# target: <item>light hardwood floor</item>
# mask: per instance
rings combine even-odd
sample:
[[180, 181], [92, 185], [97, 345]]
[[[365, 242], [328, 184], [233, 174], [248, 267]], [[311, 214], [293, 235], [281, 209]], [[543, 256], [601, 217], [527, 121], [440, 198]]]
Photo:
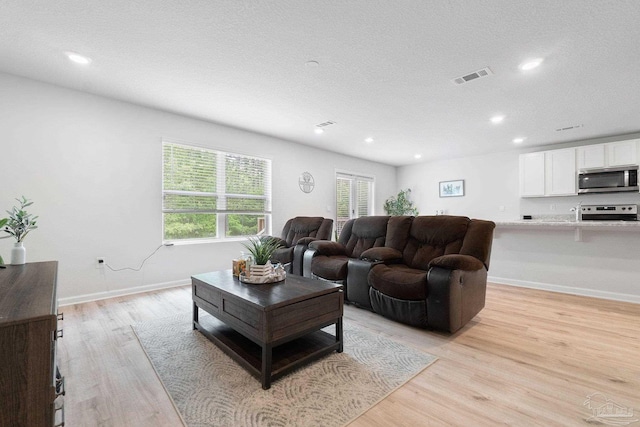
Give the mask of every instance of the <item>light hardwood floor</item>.
[[[449, 335], [417, 329], [387, 320], [378, 315], [345, 305], [345, 322], [352, 322], [437, 356], [438, 361], [353, 422], [350, 427], [377, 426], [438, 426], [442, 425], [481, 426], [509, 425], [574, 426], [599, 424], [589, 418], [593, 412], [583, 404], [592, 393], [600, 393], [614, 402], [635, 411], [635, 419], [640, 418], [640, 305], [490, 284], [485, 309], [470, 323], [455, 335]], [[65, 409], [67, 426], [182, 426], [181, 422], [131, 329], [130, 324], [191, 311], [191, 287], [181, 287], [166, 290], [64, 307], [64, 338], [60, 341], [58, 358], [66, 381]]]

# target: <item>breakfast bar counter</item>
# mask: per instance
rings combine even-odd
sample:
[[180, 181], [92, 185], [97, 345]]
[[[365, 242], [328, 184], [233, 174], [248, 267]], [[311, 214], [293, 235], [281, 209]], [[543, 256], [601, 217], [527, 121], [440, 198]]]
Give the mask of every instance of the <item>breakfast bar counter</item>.
[[534, 229], [538, 228], [543, 229], [570, 230], [575, 231], [575, 241], [582, 241], [582, 232], [585, 231], [640, 231], [640, 221], [591, 221], [587, 220], [579, 221], [564, 219], [556, 219], [552, 218], [550, 219], [515, 220], [509, 221], [495, 221], [496, 225], [496, 234], [499, 235], [500, 230], [509, 229]]
[[640, 221], [595, 221], [555, 220], [542, 220], [535, 219], [531, 220], [496, 221], [495, 222], [497, 227], [566, 227], [570, 228], [574, 227], [589, 228], [607, 228], [618, 227], [628, 229], [636, 229], [640, 230]]

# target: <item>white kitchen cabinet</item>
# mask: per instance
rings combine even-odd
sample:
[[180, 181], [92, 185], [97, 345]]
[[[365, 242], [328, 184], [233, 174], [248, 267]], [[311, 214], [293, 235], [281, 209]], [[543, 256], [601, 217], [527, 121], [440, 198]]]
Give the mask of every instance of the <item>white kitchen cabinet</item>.
[[605, 144], [597, 144], [595, 145], [585, 146], [577, 148], [577, 157], [578, 169], [584, 169], [604, 167], [606, 163], [605, 156], [606, 151]]
[[520, 193], [521, 197], [529, 197], [544, 196], [545, 188], [545, 152], [534, 152], [520, 155]]
[[577, 194], [576, 187], [576, 156], [574, 147], [569, 149], [564, 149], [522, 154], [519, 159], [520, 163], [520, 197], [565, 196]]
[[576, 183], [576, 151], [574, 148], [555, 150], [545, 152], [545, 195], [552, 196], [569, 195], [573, 195], [577, 194]]
[[633, 140], [630, 140], [617, 142], [606, 144], [607, 148], [607, 167], [633, 165], [637, 165], [637, 154], [638, 138]]
[[600, 168], [633, 165], [638, 165], [638, 159], [637, 155], [638, 149], [639, 139], [629, 140], [603, 144], [599, 144], [587, 146], [577, 147], [577, 157], [578, 169]]

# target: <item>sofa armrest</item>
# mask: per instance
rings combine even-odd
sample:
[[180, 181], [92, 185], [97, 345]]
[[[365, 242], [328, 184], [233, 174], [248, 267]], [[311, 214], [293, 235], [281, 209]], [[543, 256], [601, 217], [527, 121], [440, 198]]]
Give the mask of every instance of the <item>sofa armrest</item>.
[[317, 238], [313, 237], [302, 237], [295, 243], [298, 244], [308, 245], [313, 241], [319, 240]]
[[483, 262], [472, 256], [468, 255], [450, 254], [452, 255], [445, 255], [432, 259], [429, 264], [429, 268], [434, 267], [439, 267], [451, 270], [457, 270], [476, 271], [484, 268]]
[[290, 273], [294, 275], [303, 276], [304, 274], [304, 254], [307, 252], [309, 243], [310, 243], [318, 239], [311, 237], [306, 237], [298, 240], [298, 241], [294, 247], [293, 253], [293, 257], [290, 269]]
[[309, 244], [309, 248], [316, 250], [319, 255], [331, 256], [338, 255], [346, 255], [346, 250], [345, 246], [337, 242], [322, 240], [315, 240]]
[[309, 247], [303, 252], [302, 277], [312, 278], [311, 266], [313, 257], [315, 257], [318, 253], [316, 249]]
[[484, 308], [486, 295], [487, 271], [484, 267], [474, 271], [445, 268], [434, 266], [429, 269], [427, 277], [428, 294], [427, 299], [427, 318], [429, 327], [453, 333], [462, 327]]
[[271, 240], [275, 243], [279, 244], [279, 247], [284, 248], [288, 248], [289, 246], [286, 241], [278, 237], [272, 236], [261, 236], [260, 239], [262, 242]]
[[397, 262], [402, 260], [402, 253], [398, 250], [393, 248], [387, 247], [376, 247], [365, 250], [361, 255], [360, 259], [364, 260], [373, 261], [380, 261], [386, 263], [390, 263]]
[[351, 259], [348, 261], [346, 285], [345, 289], [347, 301], [357, 306], [368, 309], [373, 311], [370, 300], [369, 293], [370, 286], [368, 280], [368, 276], [371, 269], [374, 266], [383, 263], [381, 261], [375, 262], [359, 259]]

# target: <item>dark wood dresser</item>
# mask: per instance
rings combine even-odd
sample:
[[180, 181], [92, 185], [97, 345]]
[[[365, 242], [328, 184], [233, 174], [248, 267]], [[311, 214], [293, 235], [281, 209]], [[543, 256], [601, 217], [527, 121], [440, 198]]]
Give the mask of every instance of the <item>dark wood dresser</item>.
[[58, 372], [56, 362], [56, 342], [62, 335], [62, 330], [58, 330], [58, 320], [56, 288], [58, 262], [47, 262], [29, 263], [19, 266], [8, 266], [4, 269], [0, 269], [0, 427], [10, 426], [15, 427], [21, 426], [30, 427], [64, 425], [63, 401], [60, 395], [64, 394], [64, 382]]

